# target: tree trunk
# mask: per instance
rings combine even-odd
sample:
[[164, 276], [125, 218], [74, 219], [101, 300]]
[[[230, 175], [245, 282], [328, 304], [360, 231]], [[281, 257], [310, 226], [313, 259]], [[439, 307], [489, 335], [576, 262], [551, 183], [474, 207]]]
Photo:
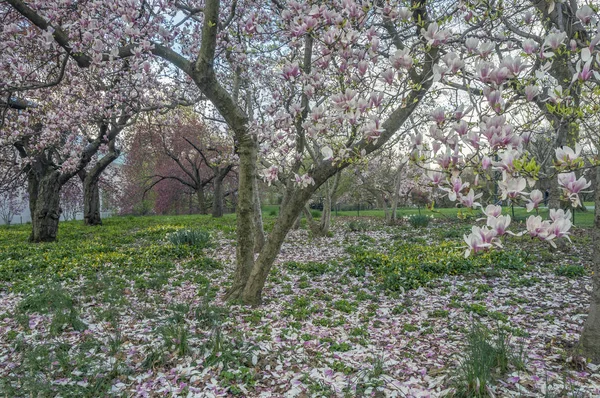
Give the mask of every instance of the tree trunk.
[[206, 214], [207, 210], [206, 209], [206, 203], [204, 193], [204, 188], [201, 184], [196, 192], [198, 201], [199, 211], [200, 214]]
[[108, 142], [109, 151], [87, 172], [84, 168], [78, 173], [83, 182], [84, 198], [84, 224], [91, 226], [102, 225], [100, 203], [99, 184], [100, 176], [112, 162], [119, 157], [120, 152], [115, 146], [115, 139]]
[[593, 263], [592, 288], [591, 301], [587, 319], [582, 334], [580, 341], [580, 345], [584, 356], [592, 361], [593, 363], [600, 364], [600, 189], [598, 189], [600, 181], [600, 166], [596, 166], [596, 189], [594, 194], [595, 204], [595, 218], [593, 232], [594, 258]]
[[272, 230], [249, 275], [241, 296], [243, 303], [251, 305], [260, 305], [262, 298], [262, 291], [270, 270], [287, 234], [293, 225], [315, 189], [305, 189], [297, 192], [290, 198], [286, 206], [282, 207], [278, 218]]
[[98, 178], [91, 178], [89, 172], [83, 182], [84, 198], [84, 224], [90, 226], [102, 225], [100, 210], [100, 199]]
[[256, 254], [261, 251], [264, 246], [265, 242], [265, 237], [263, 221], [262, 216], [262, 210], [261, 206], [260, 193], [258, 187], [258, 179], [254, 178], [253, 182], [254, 196], [254, 201], [253, 205], [254, 211], [255, 238], [254, 250]]
[[224, 176], [218, 174], [213, 181], [213, 200], [212, 217], [218, 218], [223, 216], [223, 182]]
[[61, 184], [59, 180], [60, 174], [58, 170], [54, 170], [41, 174], [31, 171], [28, 174], [28, 186], [30, 206], [30, 210], [32, 222], [32, 231], [30, 238], [30, 242], [50, 242], [56, 240], [60, 215], [60, 190]]
[[226, 295], [226, 299], [236, 300], [242, 298], [242, 293], [254, 265], [254, 246], [255, 242], [254, 235], [255, 230], [254, 215], [254, 181], [256, 174], [256, 168], [257, 152], [256, 145], [249, 133], [239, 136], [238, 145], [239, 164], [238, 199], [236, 210], [237, 232], [236, 263], [237, 263], [232, 286]]

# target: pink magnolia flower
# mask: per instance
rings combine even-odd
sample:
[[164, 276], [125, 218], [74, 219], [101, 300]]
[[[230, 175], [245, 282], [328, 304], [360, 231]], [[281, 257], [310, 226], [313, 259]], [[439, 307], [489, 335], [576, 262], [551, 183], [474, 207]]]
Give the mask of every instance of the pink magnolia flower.
[[[471, 253], [476, 253], [487, 250], [491, 247], [491, 243], [485, 242], [482, 236], [481, 230], [482, 229], [476, 226], [472, 226], [472, 232], [468, 235], [464, 234], [463, 238], [467, 245], [467, 248], [464, 255], [466, 259]], [[482, 234], [485, 235], [485, 232]]]
[[528, 101], [532, 101], [539, 93], [539, 87], [534, 85], [529, 85], [525, 87], [524, 91], [526, 100]]
[[526, 54], [530, 55], [534, 53], [538, 50], [539, 46], [537, 42], [534, 40], [530, 39], [526, 39], [525, 41], [524, 39], [522, 46], [523, 46], [523, 50]]
[[261, 171], [261, 174], [264, 179], [268, 184], [270, 186], [272, 182], [276, 180], [278, 175], [278, 167], [274, 165], [273, 165], [268, 168]]
[[508, 233], [512, 234], [512, 232], [506, 230], [510, 224], [512, 218], [508, 215], [501, 215], [494, 217], [488, 217], [487, 224], [491, 229], [495, 231], [497, 236], [501, 236], [508, 232]]
[[468, 125], [466, 121], [462, 120], [458, 121], [453, 127], [453, 128], [461, 137], [465, 135], [468, 131]]
[[500, 170], [510, 173], [514, 171], [514, 163], [515, 159], [519, 157], [519, 152], [514, 150], [506, 150], [500, 154], [500, 161], [496, 161], [492, 162], [494, 167]]
[[441, 124], [445, 121], [446, 117], [445, 116], [445, 111], [443, 107], [436, 107], [430, 114], [431, 120], [437, 122], [435, 123]]
[[577, 73], [575, 73], [573, 77], [573, 81], [579, 80], [582, 81], [586, 81], [590, 79], [594, 73], [593, 69], [592, 68], [592, 61], [590, 58], [585, 64], [581, 65], [582, 63], [580, 59], [576, 65], [576, 69]]
[[569, 164], [578, 159], [580, 155], [581, 151], [581, 146], [577, 143], [574, 150], [567, 146], [560, 147], [555, 149], [556, 161], [557, 165]]
[[549, 228], [549, 233], [556, 238], [560, 238], [564, 237], [570, 241], [569, 235], [569, 231], [572, 225], [571, 219], [558, 219], [551, 224]]
[[282, 74], [285, 80], [289, 80], [298, 77], [300, 74], [300, 69], [298, 64], [296, 63], [291, 63], [293, 64], [288, 64], [284, 65]]
[[409, 49], [401, 49], [396, 51], [392, 57], [390, 57], [390, 61], [393, 67], [397, 69], [403, 68], [408, 69], [412, 67], [414, 62], [412, 57], [409, 53]]
[[475, 37], [470, 37], [465, 40], [465, 45], [468, 52], [472, 54], [472, 53], [476, 52], [477, 48], [479, 44], [479, 39]]
[[534, 208], [538, 208], [539, 204], [544, 201], [544, 195], [540, 190], [536, 189], [532, 191], [531, 191], [529, 195], [529, 201], [526, 205], [526, 208], [528, 212], [532, 211]]
[[492, 162], [491, 158], [487, 156], [484, 156], [482, 159], [481, 164], [483, 169], [486, 170], [491, 166]]
[[463, 194], [459, 192], [459, 200], [462, 205], [469, 208], [474, 208], [481, 207], [481, 204], [479, 202], [475, 202], [475, 200], [480, 198], [483, 194], [482, 193], [475, 195], [474, 190], [470, 188], [467, 194], [468, 195], [463, 195]]
[[437, 171], [430, 171], [427, 176], [428, 180], [434, 185], [439, 186], [445, 178], [445, 174]]
[[314, 179], [310, 176], [307, 174], [305, 174], [301, 176], [297, 174], [295, 174], [295, 178], [294, 179], [295, 183], [304, 188], [308, 187], [310, 185], [314, 185], [315, 183]]
[[435, 47], [441, 44], [445, 43], [449, 36], [449, 32], [447, 30], [441, 29], [437, 23], [434, 22], [428, 25], [427, 29], [422, 28], [421, 33], [426, 40], [428, 45]]
[[490, 217], [499, 217], [502, 213], [502, 207], [498, 205], [493, 205], [491, 204], [486, 206], [486, 207], [483, 211], [485, 215], [489, 218]]
[[591, 7], [586, 4], [576, 11], [576, 17], [585, 25], [589, 24], [594, 16], [594, 12]]
[[545, 47], [549, 47], [553, 50], [555, 50], [559, 48], [563, 43], [567, 36], [567, 32], [554, 32], [545, 37], [544, 44]]
[[570, 210], [556, 209], [550, 209], [549, 214], [550, 219], [554, 222], [558, 220], [565, 219], [571, 220], [571, 212]]
[[499, 186], [502, 192], [502, 199], [504, 200], [508, 198], [515, 199], [522, 195], [525, 188], [527, 184], [526, 179], [521, 177], [516, 178], [512, 177], [508, 177], [498, 183]]
[[451, 187], [449, 188], [441, 188], [444, 190], [448, 192], [448, 196], [449, 200], [454, 201], [456, 201], [458, 194], [464, 189], [469, 187], [469, 183], [467, 182], [463, 183], [460, 177], [455, 177], [451, 182]]
[[546, 220], [542, 220], [542, 216], [529, 216], [526, 222], [527, 231], [531, 237], [536, 237], [541, 239], [549, 241], [555, 237], [549, 232], [550, 226], [550, 221]]
[[569, 173], [562, 173], [558, 175], [558, 181], [560, 186], [562, 186], [564, 196], [571, 201], [572, 205], [576, 207], [581, 205], [580, 199], [578, 194], [584, 189], [588, 188], [592, 184], [583, 177], [577, 178], [574, 172]]

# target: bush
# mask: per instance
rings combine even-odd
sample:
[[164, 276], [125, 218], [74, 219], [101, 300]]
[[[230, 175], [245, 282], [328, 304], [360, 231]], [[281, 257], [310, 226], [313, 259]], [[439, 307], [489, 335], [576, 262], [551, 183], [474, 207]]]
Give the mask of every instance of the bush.
[[416, 228], [423, 227], [427, 227], [430, 221], [430, 217], [429, 217], [425, 215], [413, 215], [408, 218], [408, 220], [412, 227]]
[[357, 271], [368, 269], [372, 270], [375, 280], [381, 283], [384, 288], [391, 291], [400, 291], [408, 289], [415, 289], [426, 284], [434, 279], [448, 275], [462, 275], [472, 273], [490, 266], [508, 269], [520, 269], [526, 266], [517, 252], [503, 251], [482, 253], [481, 255], [464, 258], [464, 250], [451, 242], [443, 242], [436, 245], [399, 243], [394, 246], [390, 254], [386, 254], [370, 250], [362, 246], [356, 246], [349, 251], [352, 255], [349, 266], [351, 275], [365, 274]]
[[559, 266], [555, 268], [555, 274], [559, 276], [563, 276], [571, 278], [575, 278], [584, 276], [586, 271], [584, 267], [583, 266], [575, 265], [565, 265], [563, 266]]
[[318, 210], [311, 210], [310, 212], [312, 217], [315, 218], [320, 218], [321, 216], [321, 212]]
[[362, 232], [367, 231], [369, 226], [367, 222], [363, 221], [352, 221], [347, 224], [348, 229], [353, 232]]
[[186, 229], [174, 232], [167, 235], [168, 240], [175, 246], [187, 245], [199, 248], [204, 248], [209, 247], [210, 243], [210, 235], [207, 231], [201, 230], [190, 230]]
[[454, 381], [457, 397], [488, 397], [488, 386], [494, 381], [494, 376], [499, 377], [505, 375], [510, 370], [524, 370], [522, 347], [518, 350], [510, 344], [510, 337], [501, 328], [494, 334], [487, 327], [478, 324], [473, 326], [467, 337], [467, 344]]
[[273, 209], [269, 211], [268, 215], [272, 217], [278, 216], [277, 215], [277, 211], [274, 209]]

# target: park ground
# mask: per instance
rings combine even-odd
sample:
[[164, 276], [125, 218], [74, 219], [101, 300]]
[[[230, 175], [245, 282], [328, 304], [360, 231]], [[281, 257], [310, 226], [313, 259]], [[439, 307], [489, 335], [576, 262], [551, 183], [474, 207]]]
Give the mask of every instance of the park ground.
[[[472, 214], [458, 220], [456, 209], [447, 209], [416, 225], [404, 217], [415, 211], [404, 211], [398, 225], [384, 225], [381, 212], [338, 213], [330, 237], [314, 238], [303, 227], [290, 233], [266, 284], [263, 306], [251, 308], [224, 302], [222, 296], [231, 282], [235, 253], [235, 217], [231, 214], [219, 219], [202, 216], [116, 217], [105, 220], [103, 227], [89, 228], [74, 222], [61, 223], [58, 243], [28, 244], [29, 225], [0, 228], [0, 396], [60, 396], [65, 397], [144, 396], [353, 397], [357, 396], [398, 397], [478, 396], [553, 397], [600, 397], [600, 368], [581, 359], [575, 346], [587, 313], [590, 288], [591, 241], [587, 230], [593, 215], [578, 212], [571, 245], [559, 252], [523, 236], [505, 241], [506, 250], [465, 258], [462, 237], [474, 222]], [[276, 207], [264, 210], [267, 232], [275, 220]], [[518, 220], [522, 211], [515, 208]]]

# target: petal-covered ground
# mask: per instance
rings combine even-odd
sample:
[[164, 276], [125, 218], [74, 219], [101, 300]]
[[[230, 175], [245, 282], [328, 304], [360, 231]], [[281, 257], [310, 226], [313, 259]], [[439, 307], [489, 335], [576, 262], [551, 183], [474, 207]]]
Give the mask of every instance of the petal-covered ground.
[[[462, 275], [444, 275], [413, 289], [385, 289], [379, 277], [368, 266], [363, 273], [355, 273], [352, 254], [361, 246], [375, 253], [391, 253], [398, 242], [428, 247], [447, 242], [460, 246], [460, 233], [467, 225], [434, 223], [429, 228], [385, 227], [374, 222], [355, 233], [339, 220], [331, 238], [311, 238], [305, 230], [291, 231], [263, 292], [264, 305], [254, 308], [226, 304], [222, 299], [234, 267], [235, 248], [230, 231], [213, 233], [214, 246], [203, 255], [185, 252], [166, 267], [154, 266], [135, 274], [124, 272], [126, 265], [101, 261], [93, 273], [71, 272], [69, 278], [27, 287], [14, 280], [4, 282], [0, 298], [0, 391], [9, 396], [141, 396], [236, 396], [261, 397], [369, 396], [427, 397], [452, 396], [459, 387], [468, 337], [477, 324], [504, 333], [520, 366], [509, 365], [488, 384], [487, 395], [529, 397], [600, 396], [600, 369], [578, 357], [574, 348], [586, 317], [591, 282], [588, 273], [570, 272], [566, 265], [579, 267], [589, 259], [589, 242], [584, 230], [574, 237], [575, 245], [569, 252], [548, 253], [546, 247], [531, 244], [524, 238], [511, 243], [528, 249], [527, 266], [519, 271], [491, 267]], [[158, 253], [167, 242], [157, 242], [150, 253]], [[145, 248], [142, 237], [127, 243]], [[133, 262], [145, 262], [146, 249]]]

